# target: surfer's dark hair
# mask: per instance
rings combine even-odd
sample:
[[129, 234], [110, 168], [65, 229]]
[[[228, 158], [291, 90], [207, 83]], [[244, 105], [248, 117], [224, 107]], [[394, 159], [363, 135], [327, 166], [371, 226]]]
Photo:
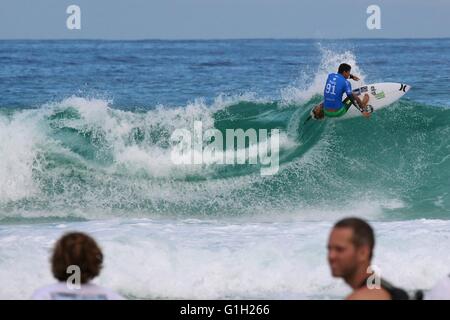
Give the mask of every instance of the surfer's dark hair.
[[351, 68], [351, 66], [350, 65], [346, 63], [342, 63], [342, 65], [341, 63], [338, 69], [338, 73], [342, 74], [344, 72], [350, 72]]
[[74, 274], [68, 268], [71, 266], [76, 266], [80, 268], [80, 282], [83, 284], [87, 283], [98, 275], [102, 267], [103, 257], [101, 250], [93, 238], [83, 233], [75, 232], [66, 234], [57, 241], [54, 248], [52, 258], [51, 257], [52, 270], [54, 277], [60, 281], [65, 281]]
[[346, 218], [339, 221], [334, 225], [334, 228], [350, 228], [353, 232], [352, 241], [355, 246], [359, 247], [363, 245], [367, 245], [370, 249], [369, 260], [371, 260], [373, 255], [373, 251], [375, 244], [375, 238], [373, 229], [367, 222], [363, 220], [358, 218], [350, 217], [351, 218]]

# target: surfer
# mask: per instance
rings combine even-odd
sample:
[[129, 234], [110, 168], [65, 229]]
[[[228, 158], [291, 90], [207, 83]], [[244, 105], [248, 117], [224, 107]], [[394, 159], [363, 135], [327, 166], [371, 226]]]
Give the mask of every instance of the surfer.
[[[333, 73], [329, 74], [325, 85], [324, 94], [324, 101], [318, 105], [313, 109], [313, 115], [315, 119], [323, 119], [325, 116], [330, 117], [339, 117], [345, 114], [353, 103], [362, 113], [366, 118], [370, 117], [371, 113], [366, 108], [369, 98], [369, 94], [365, 94], [362, 101], [357, 95], [353, 94], [351, 84], [347, 79], [352, 79], [356, 81], [360, 80], [358, 77], [351, 74], [351, 65], [342, 62], [338, 69], [338, 73]], [[348, 98], [342, 101], [342, 97], [345, 91]]]

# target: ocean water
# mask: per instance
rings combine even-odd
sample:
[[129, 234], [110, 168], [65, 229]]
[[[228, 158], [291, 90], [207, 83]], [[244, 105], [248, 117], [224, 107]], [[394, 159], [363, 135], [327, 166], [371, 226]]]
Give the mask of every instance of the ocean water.
[[[339, 299], [349, 292], [344, 282], [331, 278], [326, 260], [326, 242], [330, 228], [337, 219], [347, 216], [358, 216], [369, 220], [375, 228], [377, 240], [374, 262], [387, 279], [409, 290], [426, 289], [450, 272], [450, 189], [450, 39], [428, 40], [232, 40], [210, 41], [0, 41], [0, 281], [0, 299], [27, 299], [37, 287], [53, 282], [49, 265], [49, 255], [55, 240], [68, 230], [86, 231], [98, 240], [105, 253], [105, 267], [97, 282], [132, 298], [167, 299], [271, 298], [278, 299]], [[177, 165], [172, 162], [170, 135], [178, 128], [192, 128], [195, 121], [201, 121], [205, 129], [280, 129], [280, 167], [277, 175], [261, 176], [258, 165]], [[398, 82], [410, 84], [413, 88], [400, 100], [367, 120], [360, 117], [346, 120], [320, 122], [306, 127], [302, 125], [311, 107], [320, 101], [325, 78], [343, 62], [350, 63], [361, 81], [352, 85], [377, 82]]]

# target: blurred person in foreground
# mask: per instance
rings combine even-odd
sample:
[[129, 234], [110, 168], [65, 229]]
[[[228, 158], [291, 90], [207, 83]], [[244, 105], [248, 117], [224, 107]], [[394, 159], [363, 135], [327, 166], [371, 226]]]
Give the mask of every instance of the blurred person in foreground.
[[343, 279], [353, 290], [351, 294], [346, 297], [347, 300], [405, 300], [409, 299], [408, 294], [403, 290], [394, 286], [374, 273], [370, 267], [375, 244], [375, 238], [373, 230], [369, 224], [363, 220], [358, 218], [346, 218], [336, 223], [331, 231], [328, 242], [328, 260], [332, 275]]
[[109, 289], [91, 283], [92, 280], [99, 275], [103, 265], [103, 255], [101, 250], [94, 239], [83, 233], [73, 232], [64, 235], [56, 242], [51, 259], [52, 272], [54, 277], [59, 281], [57, 283], [43, 287], [35, 291], [31, 298], [35, 300], [123, 300], [123, 297]]

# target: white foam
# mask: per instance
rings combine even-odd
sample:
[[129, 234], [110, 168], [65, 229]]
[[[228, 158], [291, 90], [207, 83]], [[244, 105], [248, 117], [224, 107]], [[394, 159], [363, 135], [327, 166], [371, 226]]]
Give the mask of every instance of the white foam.
[[333, 73], [337, 72], [338, 66], [342, 63], [349, 63], [352, 67], [352, 74], [357, 75], [361, 80], [357, 82], [350, 79], [353, 87], [358, 87], [364, 83], [365, 75], [357, 63], [357, 60], [355, 56], [351, 51], [337, 52], [318, 45], [322, 56], [321, 61], [317, 69], [315, 70], [304, 71], [299, 77], [295, 84], [281, 90], [281, 100], [284, 105], [296, 103], [304, 103], [316, 95], [322, 95], [325, 82], [329, 73]]
[[[333, 220], [318, 222], [279, 219], [268, 222], [239, 222], [231, 220], [143, 220], [130, 221], [116, 220], [46, 225], [0, 227], [0, 278], [2, 282], [1, 299], [27, 299], [36, 288], [52, 282], [48, 260], [49, 250], [57, 238], [65, 231], [77, 229], [90, 233], [98, 240], [105, 253], [105, 268], [97, 282], [130, 297], [155, 298], [215, 299], [220, 298], [318, 298], [323, 299], [344, 297], [349, 291], [344, 282], [331, 278], [326, 260], [326, 242]], [[430, 288], [436, 281], [449, 272], [450, 258], [447, 253], [450, 249], [450, 222], [437, 220], [415, 220], [398, 222], [372, 222], [377, 235], [377, 243], [374, 262], [388, 280], [409, 290]]]
[[0, 202], [13, 201], [18, 200], [36, 194], [39, 190], [33, 179], [33, 170], [39, 170], [40, 164], [37, 155], [40, 145], [45, 139], [38, 125], [39, 120], [42, 116], [38, 112], [30, 111], [25, 111], [15, 114], [10, 119], [0, 115]]
[[[133, 174], [143, 170], [152, 177], [173, 177], [180, 178], [195, 173], [201, 175], [208, 175], [209, 171], [205, 166], [179, 166], [172, 163], [170, 150], [167, 146], [169, 136], [177, 129], [193, 129], [194, 122], [201, 121], [204, 131], [214, 127], [213, 112], [243, 100], [254, 99], [254, 94], [250, 94], [232, 97], [219, 95], [209, 107], [201, 98], [182, 107], [167, 107], [161, 106], [141, 114], [113, 109], [109, 107], [110, 101], [98, 99], [88, 99], [74, 96], [52, 106], [56, 109], [73, 107], [81, 114], [81, 119], [69, 119], [59, 122], [61, 126], [73, 128], [81, 132], [88, 131], [93, 132], [94, 135], [99, 134], [106, 140], [107, 148], [111, 151], [114, 158], [114, 163], [118, 168], [110, 168], [110, 173], [124, 167]], [[144, 142], [140, 144], [130, 143], [129, 139], [136, 127], [144, 131]], [[161, 136], [155, 137], [149, 137], [150, 133], [160, 130]]]

